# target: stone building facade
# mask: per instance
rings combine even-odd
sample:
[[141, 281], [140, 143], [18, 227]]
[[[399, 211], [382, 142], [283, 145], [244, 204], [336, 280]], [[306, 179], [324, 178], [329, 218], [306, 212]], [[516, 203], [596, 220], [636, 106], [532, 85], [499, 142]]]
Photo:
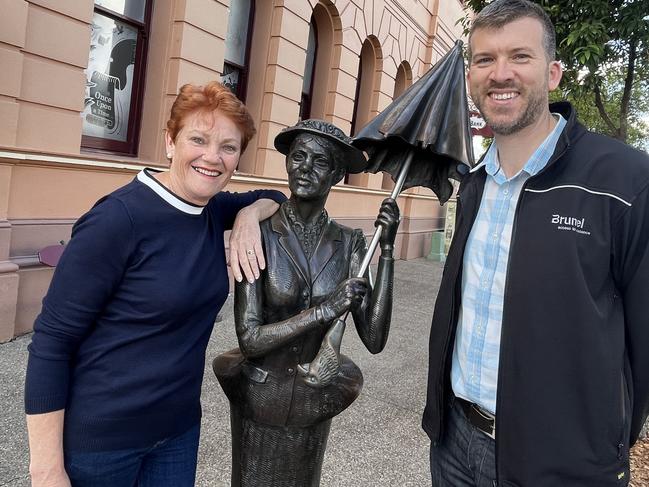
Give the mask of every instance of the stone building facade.
[[[4, 0], [0, 24], [0, 295], [0, 342], [30, 331], [54, 270], [39, 263], [38, 250], [68, 240], [73, 222], [101, 196], [128, 182], [143, 167], [165, 167], [163, 128], [173, 99], [181, 85], [224, 78], [245, 101], [257, 123], [258, 134], [251, 142], [228, 189], [238, 191], [261, 187], [287, 189], [283, 157], [272, 148], [275, 134], [303, 117], [327, 119], [352, 135], [430, 68], [453, 44], [462, 33], [456, 22], [463, 14], [460, 0]], [[372, 223], [381, 199], [386, 197], [392, 184], [389, 176], [361, 174], [351, 176], [332, 190], [328, 205], [330, 215], [343, 223], [372, 233]], [[428, 254], [432, 232], [442, 228], [444, 213], [431, 191], [414, 188], [398, 198], [403, 215], [396, 256], [405, 260]]]

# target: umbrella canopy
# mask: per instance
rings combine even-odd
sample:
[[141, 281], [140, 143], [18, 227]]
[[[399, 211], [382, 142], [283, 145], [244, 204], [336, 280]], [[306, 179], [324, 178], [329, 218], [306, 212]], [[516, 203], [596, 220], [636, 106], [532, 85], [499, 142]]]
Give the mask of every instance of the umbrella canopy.
[[367, 153], [369, 157], [368, 166], [365, 171], [375, 173], [379, 171], [388, 172], [396, 182], [403, 162], [410, 152], [414, 151], [411, 165], [403, 185], [403, 189], [423, 185], [434, 191], [442, 204], [450, 198], [453, 188], [448, 178], [460, 179], [474, 164], [466, 90], [464, 64], [461, 41], [457, 41], [454, 47], [420, 79], [366, 125], [354, 138], [352, 144]]

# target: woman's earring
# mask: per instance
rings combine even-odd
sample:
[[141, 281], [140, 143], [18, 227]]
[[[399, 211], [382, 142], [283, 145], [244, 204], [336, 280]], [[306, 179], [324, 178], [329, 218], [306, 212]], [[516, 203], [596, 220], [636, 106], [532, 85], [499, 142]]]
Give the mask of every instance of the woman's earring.
[[172, 159], [172, 153], [168, 152], [166, 155], [167, 159]]

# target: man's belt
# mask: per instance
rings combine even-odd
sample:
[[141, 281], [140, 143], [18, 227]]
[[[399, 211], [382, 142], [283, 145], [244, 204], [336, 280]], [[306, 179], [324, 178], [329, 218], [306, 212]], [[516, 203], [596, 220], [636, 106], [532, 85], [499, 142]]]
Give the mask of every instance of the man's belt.
[[455, 399], [459, 404], [464, 412], [469, 423], [489, 437], [495, 440], [495, 433], [496, 429], [495, 420], [495, 416], [479, 407], [480, 406], [456, 396]]

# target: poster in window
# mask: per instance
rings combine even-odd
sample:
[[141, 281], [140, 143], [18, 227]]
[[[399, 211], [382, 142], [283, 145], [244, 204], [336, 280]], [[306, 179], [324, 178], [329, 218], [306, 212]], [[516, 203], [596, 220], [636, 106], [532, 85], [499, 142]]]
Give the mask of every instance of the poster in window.
[[83, 113], [83, 135], [126, 142], [129, 121], [138, 30], [126, 24], [95, 12], [91, 29], [91, 41], [88, 67], [86, 71], [86, 86], [85, 107]]
[[223, 85], [230, 89], [235, 95], [239, 96], [240, 84], [240, 80], [241, 70], [237, 68], [226, 62], [223, 68], [223, 74], [221, 78]]

